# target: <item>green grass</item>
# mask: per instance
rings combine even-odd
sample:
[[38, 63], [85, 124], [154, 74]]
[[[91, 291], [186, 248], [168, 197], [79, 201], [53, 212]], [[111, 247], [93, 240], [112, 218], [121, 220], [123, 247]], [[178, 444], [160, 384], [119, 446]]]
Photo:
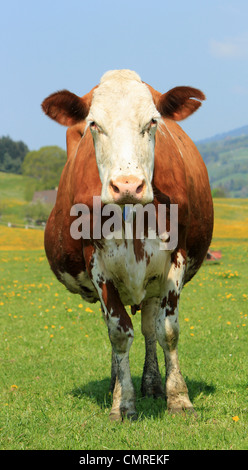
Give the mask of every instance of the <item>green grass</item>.
[[9, 173], [5, 173], [0, 171], [0, 189], [1, 201], [6, 200], [12, 198], [21, 202], [25, 202], [25, 187], [28, 182], [33, 179], [25, 176]]
[[[111, 398], [109, 394], [110, 362], [111, 351], [107, 331], [99, 309], [99, 303], [92, 306], [83, 301], [79, 296], [70, 294], [52, 275], [43, 251], [24, 252], [0, 252], [0, 322], [1, 326], [0, 367], [0, 449], [66, 449], [94, 450], [121, 449], [125, 450], [240, 449], [248, 449], [247, 360], [247, 316], [248, 298], [247, 283], [248, 271], [247, 264], [248, 246], [242, 242], [223, 247], [221, 263], [210, 265], [205, 264], [195, 278], [185, 288], [181, 296], [179, 353], [181, 369], [188, 386], [190, 397], [198, 414], [198, 418], [168, 415], [165, 401], [141, 397], [140, 389], [144, 354], [144, 343], [140, 328], [140, 313], [132, 317], [135, 333], [135, 338], [130, 354], [131, 371], [136, 392], [138, 417], [136, 422], [111, 423], [108, 417], [111, 406]], [[159, 365], [164, 380], [164, 366], [162, 350], [158, 347]], [[232, 419], [237, 416], [238, 422]]]
[[[224, 223], [227, 220], [231, 222], [238, 221], [242, 221], [248, 218], [248, 200], [240, 198], [215, 198], [214, 201], [214, 211], [215, 219], [222, 219]], [[248, 238], [248, 232], [247, 235]]]

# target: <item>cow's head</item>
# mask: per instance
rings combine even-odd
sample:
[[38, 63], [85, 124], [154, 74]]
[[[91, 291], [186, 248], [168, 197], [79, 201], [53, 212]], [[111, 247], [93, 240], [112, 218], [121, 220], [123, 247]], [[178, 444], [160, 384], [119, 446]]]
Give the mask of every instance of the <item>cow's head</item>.
[[205, 96], [200, 90], [188, 87], [176, 87], [164, 94], [156, 92], [153, 98], [149, 87], [144, 83], [136, 73], [128, 70], [109, 71], [103, 76], [98, 87], [94, 87], [93, 91], [81, 98], [65, 90], [55, 93], [43, 101], [42, 105], [43, 111], [51, 118], [64, 125], [71, 126], [85, 119], [93, 137], [97, 164], [102, 185], [102, 202], [123, 204], [128, 203], [140, 203], [145, 204], [153, 200], [152, 180], [154, 164], [155, 134], [163, 116], [178, 121], [184, 119], [198, 109]]

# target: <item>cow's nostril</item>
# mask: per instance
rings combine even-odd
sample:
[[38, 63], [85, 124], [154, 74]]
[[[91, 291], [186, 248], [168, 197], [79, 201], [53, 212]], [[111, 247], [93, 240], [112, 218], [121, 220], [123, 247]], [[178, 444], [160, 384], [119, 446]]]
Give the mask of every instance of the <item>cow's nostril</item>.
[[115, 185], [113, 185], [113, 188], [114, 192], [119, 193], [120, 192], [119, 188]]
[[137, 187], [136, 192], [138, 195], [141, 191], [142, 193], [142, 191], [144, 187], [144, 182], [143, 182]]
[[115, 193], [120, 193], [120, 189], [118, 188], [119, 187], [114, 184], [113, 183], [112, 181], [111, 184], [110, 184], [112, 188]]

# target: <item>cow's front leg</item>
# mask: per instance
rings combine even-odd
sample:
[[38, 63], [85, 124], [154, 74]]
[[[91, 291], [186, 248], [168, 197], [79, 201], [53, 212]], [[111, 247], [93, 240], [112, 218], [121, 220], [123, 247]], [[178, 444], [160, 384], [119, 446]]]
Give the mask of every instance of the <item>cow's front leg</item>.
[[108, 329], [109, 336], [112, 347], [112, 380], [115, 375], [115, 383], [113, 391], [113, 402], [110, 417], [111, 420], [119, 420], [126, 416], [133, 419], [137, 417], [135, 406], [135, 394], [130, 372], [129, 359], [129, 351], [134, 337], [132, 323], [130, 318], [121, 302], [118, 292], [111, 281], [105, 281], [99, 287], [99, 291], [103, 312]]
[[[115, 385], [117, 374], [117, 364], [116, 355], [112, 346], [111, 364], [111, 379], [109, 389], [110, 393], [113, 393]], [[106, 323], [106, 317], [104, 309], [102, 305], [101, 304], [102, 315], [103, 313], [103, 318], [105, 321]]]
[[171, 266], [161, 302], [161, 306], [156, 319], [156, 331], [158, 340], [164, 352], [166, 371], [166, 379], [165, 390], [168, 410], [172, 413], [179, 413], [188, 410], [195, 413], [192, 404], [189, 399], [187, 386], [181, 374], [178, 357], [178, 351], [177, 347], [179, 334], [178, 310], [180, 293], [182, 288], [185, 273], [186, 263], [185, 257], [182, 252], [178, 252]]

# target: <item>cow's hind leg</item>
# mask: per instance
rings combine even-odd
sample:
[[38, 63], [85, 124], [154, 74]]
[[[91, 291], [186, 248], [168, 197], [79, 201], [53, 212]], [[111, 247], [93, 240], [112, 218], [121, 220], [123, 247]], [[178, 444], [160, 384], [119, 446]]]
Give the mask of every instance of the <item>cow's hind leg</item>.
[[155, 320], [158, 309], [160, 305], [159, 299], [153, 298], [148, 300], [142, 304], [141, 317], [141, 329], [145, 339], [145, 346], [146, 350], [145, 361], [143, 372], [141, 388], [141, 392], [143, 396], [152, 396], [155, 398], [164, 396], [161, 377], [159, 370], [157, 358], [157, 341], [155, 327]]
[[117, 376], [117, 371], [118, 369], [116, 355], [112, 346], [111, 368], [111, 380], [109, 389], [111, 393], [113, 393]]
[[180, 251], [171, 266], [163, 296], [160, 309], [156, 318], [156, 331], [158, 340], [164, 352], [166, 371], [166, 378], [165, 391], [168, 411], [172, 413], [180, 413], [186, 410], [195, 413], [193, 406], [189, 399], [187, 386], [182, 376], [179, 365], [177, 345], [179, 334], [178, 309], [179, 299], [183, 283], [186, 262], [184, 257]]

